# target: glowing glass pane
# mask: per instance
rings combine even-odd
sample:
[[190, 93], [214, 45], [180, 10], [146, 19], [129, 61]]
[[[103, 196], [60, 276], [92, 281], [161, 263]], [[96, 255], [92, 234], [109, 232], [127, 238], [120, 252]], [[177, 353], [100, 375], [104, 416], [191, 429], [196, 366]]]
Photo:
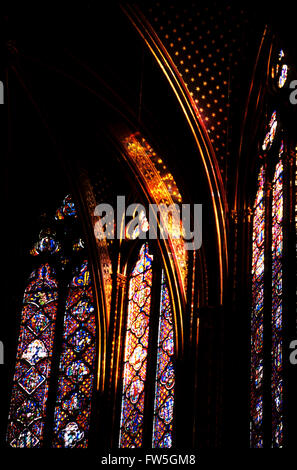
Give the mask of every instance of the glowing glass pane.
[[138, 260], [132, 272], [129, 284], [129, 298], [125, 345], [122, 400], [119, 447], [141, 447], [142, 443], [143, 431], [144, 403], [149, 331], [149, 321], [151, 302], [152, 274], [152, 257], [149, 253], [148, 248], [148, 244], [144, 244], [140, 251]]
[[138, 222], [135, 228], [133, 227], [132, 226], [133, 230], [131, 228], [128, 223], [128, 225], [125, 230], [125, 234], [126, 238], [134, 240], [140, 236], [141, 232], [147, 232], [149, 229], [149, 223], [143, 210], [142, 209], [138, 215]]
[[[283, 441], [283, 412], [282, 408], [283, 396], [283, 380], [282, 371], [283, 367], [282, 354], [283, 347], [282, 328], [282, 263], [283, 241], [283, 232], [282, 228], [283, 216], [283, 164], [281, 160], [276, 166], [273, 180], [272, 199], [272, 320], [272, 376], [271, 380], [272, 394], [272, 447], [282, 447]], [[282, 145], [280, 152], [280, 156], [283, 149]]]
[[288, 71], [288, 67], [285, 63], [282, 67], [280, 75], [278, 80], [278, 84], [279, 88], [282, 88], [284, 86], [287, 79]]
[[49, 264], [43, 264], [31, 274], [29, 283], [24, 294], [20, 333], [18, 343], [16, 363], [9, 417], [9, 423], [7, 435], [7, 442], [13, 447], [40, 447], [43, 440], [44, 420], [46, 412], [53, 343], [54, 339], [54, 331], [57, 309], [57, 284], [54, 271]]
[[91, 399], [94, 382], [96, 347], [96, 329], [95, 310], [93, 304], [93, 295], [87, 261], [84, 261], [73, 277], [69, 287], [64, 320], [63, 345], [59, 368], [58, 387], [54, 419], [54, 432], [53, 447], [76, 448], [87, 447], [91, 408]]
[[35, 244], [33, 248], [30, 252], [30, 254], [34, 256], [38, 256], [40, 253], [44, 253], [47, 252], [51, 254], [58, 252], [60, 250], [60, 246], [52, 236], [43, 236], [45, 237], [41, 237], [39, 241]]
[[80, 237], [78, 240], [73, 243], [73, 248], [72, 246], [73, 251], [78, 252], [76, 251], [81, 251], [84, 247], [84, 243], [82, 239]]
[[264, 250], [265, 228], [265, 176], [264, 167], [262, 167], [258, 177], [258, 187], [254, 205], [253, 226], [252, 261], [252, 301], [251, 324], [251, 382], [250, 386], [251, 396], [251, 426], [250, 441], [251, 447], [261, 447], [263, 440], [263, 368], [264, 356], [263, 345], [264, 295]]
[[173, 317], [169, 293], [165, 278], [164, 270], [162, 273], [161, 294], [158, 341], [157, 364], [155, 395], [154, 417], [153, 428], [153, 437], [152, 446], [161, 448], [172, 447], [173, 416], [174, 410], [174, 401], [175, 371], [173, 359], [174, 355], [174, 340]]
[[66, 216], [67, 217], [72, 217], [77, 218], [77, 213], [75, 207], [75, 206], [70, 195], [67, 195], [64, 199], [61, 206], [56, 212], [55, 219], [58, 220], [64, 220]]
[[272, 114], [269, 124], [269, 129], [265, 137], [262, 147], [263, 150], [269, 150], [274, 140], [276, 132], [277, 126], [278, 125], [276, 112], [275, 110]]

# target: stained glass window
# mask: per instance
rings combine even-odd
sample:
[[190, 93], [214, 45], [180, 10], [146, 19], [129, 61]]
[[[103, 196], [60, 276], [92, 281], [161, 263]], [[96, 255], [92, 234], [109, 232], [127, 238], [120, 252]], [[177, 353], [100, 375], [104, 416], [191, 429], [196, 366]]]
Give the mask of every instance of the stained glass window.
[[281, 68], [281, 71], [279, 76], [278, 83], [279, 88], [282, 88], [285, 84], [287, 79], [288, 73], [288, 66], [285, 64], [283, 64]]
[[174, 334], [172, 310], [167, 283], [166, 283], [164, 271], [162, 273], [161, 289], [160, 312], [159, 323], [156, 377], [155, 402], [154, 409], [153, 436], [152, 447], [168, 448], [172, 447], [173, 418], [174, 410], [174, 392], [175, 378], [174, 355]]
[[73, 203], [71, 195], [67, 195], [64, 199], [61, 206], [57, 209], [55, 217], [56, 220], [63, 220], [68, 216], [77, 217], [77, 215], [74, 203]]
[[[283, 242], [283, 231], [282, 227], [283, 219], [283, 164], [281, 159], [276, 166], [273, 180], [272, 197], [272, 320], [272, 377], [271, 381], [272, 385], [272, 447], [281, 447], [283, 442], [283, 377], [282, 373], [283, 365], [283, 345], [282, 330], [283, 326], [282, 311], [282, 264]], [[279, 154], [281, 158], [283, 150], [283, 145], [282, 143]]]
[[140, 251], [139, 258], [132, 272], [129, 285], [128, 302], [129, 300], [125, 343], [123, 385], [119, 447], [141, 447], [143, 436], [144, 403], [145, 397], [145, 386], [147, 367], [147, 359], [149, 335], [149, 324], [151, 304], [152, 274], [152, 261], [153, 257], [149, 253], [147, 242], [142, 247]]
[[277, 115], [276, 111], [274, 111], [271, 116], [269, 124], [269, 128], [263, 142], [262, 148], [265, 152], [266, 149], [266, 151], [270, 149], [274, 140], [278, 123], [277, 119]]
[[[150, 422], [149, 428], [153, 428], [151, 439], [152, 447], [168, 448], [172, 446], [174, 402], [175, 369], [174, 360], [175, 356], [173, 319], [172, 308], [167, 284], [164, 272], [162, 272], [161, 287], [157, 323], [151, 324], [152, 315], [151, 308], [151, 298], [153, 273], [152, 272], [152, 256], [149, 252], [147, 243], [142, 246], [138, 260], [133, 270], [130, 278], [128, 299], [129, 300], [125, 344], [122, 400], [119, 447], [142, 447], [144, 428], [148, 423], [144, 423], [145, 409], [146, 378], [148, 358], [148, 351], [155, 349], [156, 353], [155, 376], [153, 404], [154, 413], [152, 417], [147, 418]], [[152, 332], [157, 327], [156, 336]], [[154, 338], [157, 339], [154, 345]]]
[[280, 50], [277, 55], [275, 62], [272, 66], [271, 70], [271, 74], [272, 78], [276, 81], [278, 88], [283, 88], [287, 82], [288, 74], [289, 69], [287, 64], [284, 61], [285, 54], [283, 50]]
[[41, 232], [39, 236], [39, 240], [34, 246], [30, 252], [31, 255], [36, 256], [40, 255], [42, 253], [47, 252], [51, 254], [52, 254], [56, 253], [60, 251], [60, 244], [56, 241], [55, 237], [51, 231], [49, 230], [45, 230]]
[[44, 421], [46, 410], [54, 337], [54, 333], [58, 299], [57, 286], [54, 269], [48, 264], [44, 264], [32, 272], [29, 283], [25, 291], [23, 301], [23, 308], [21, 316], [21, 325], [18, 344], [16, 366], [14, 379], [7, 437], [8, 444], [13, 447], [40, 447], [43, 441], [44, 429]]
[[90, 421], [91, 401], [94, 382], [94, 372], [96, 352], [96, 325], [92, 290], [88, 264], [85, 260], [74, 276], [70, 285], [66, 305], [64, 321], [63, 346], [59, 370], [58, 389], [54, 421], [54, 437], [53, 446], [69, 448], [79, 447], [86, 447], [88, 442], [88, 434]]
[[[270, 440], [272, 447], [283, 447], [283, 441], [283, 316], [282, 295], [283, 271], [282, 267], [283, 243], [283, 169], [282, 155], [284, 147], [282, 142], [280, 147], [278, 162], [275, 167], [272, 183], [271, 212], [271, 271], [272, 275], [271, 284], [271, 311], [266, 313], [271, 322], [271, 374], [270, 380], [271, 394], [271, 420], [272, 426]], [[263, 372], [270, 370], [266, 366], [267, 362], [264, 363], [264, 329], [264, 251], [265, 225], [265, 176], [264, 167], [262, 167], [258, 179], [258, 189], [254, 209], [253, 232], [252, 277], [251, 359], [251, 447], [263, 447], [264, 442], [263, 431], [263, 408], [264, 404], [263, 391]]]
[[[46, 415], [54, 419], [54, 429], [48, 429], [47, 435], [53, 434], [52, 447], [86, 447], [88, 443], [92, 395], [95, 372], [96, 348], [96, 319], [90, 275], [87, 261], [83, 252], [84, 242], [80, 235], [76, 210], [72, 198], [69, 194], [64, 199], [61, 205], [52, 218], [47, 219], [51, 228], [44, 228], [39, 235], [39, 240], [30, 252], [32, 256], [45, 256], [51, 259], [50, 263], [44, 262], [32, 273], [25, 292], [17, 354], [16, 369], [13, 385], [7, 440], [12, 447], [41, 447], [44, 442], [44, 426]], [[57, 381], [52, 380], [52, 391], [56, 393], [54, 416], [47, 415], [47, 404], [50, 375], [54, 353], [59, 353], [55, 339], [62, 332], [62, 345], [61, 356], [57, 358], [59, 367]], [[64, 319], [63, 331], [55, 333], [56, 319], [60, 314]], [[67, 288], [58, 286], [61, 275], [64, 280], [66, 275], [69, 280]], [[58, 240], [55, 233], [59, 234]]]
[[263, 331], [264, 327], [264, 249], [265, 227], [265, 170], [262, 166], [258, 178], [258, 189], [254, 205], [253, 226], [252, 257], [252, 302], [251, 325], [251, 432], [250, 439], [252, 447], [263, 447], [263, 378], [264, 356]]

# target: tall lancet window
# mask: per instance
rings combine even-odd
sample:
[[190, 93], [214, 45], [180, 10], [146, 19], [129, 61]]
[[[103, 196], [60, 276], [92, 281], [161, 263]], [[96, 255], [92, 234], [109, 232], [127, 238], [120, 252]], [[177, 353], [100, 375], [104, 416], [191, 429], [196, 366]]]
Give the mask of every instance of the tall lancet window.
[[147, 362], [149, 335], [150, 324], [149, 324], [151, 309], [152, 271], [152, 257], [148, 251], [148, 245], [144, 244], [141, 249], [138, 260], [132, 272], [129, 285], [128, 301], [129, 301], [127, 322], [125, 343], [123, 389], [121, 417], [120, 447], [141, 447], [143, 435], [144, 405], [145, 399], [145, 387], [147, 368]]
[[261, 131], [263, 139], [259, 146], [262, 165], [258, 179], [256, 195], [253, 208], [251, 282], [251, 350], [250, 401], [250, 447], [280, 448], [289, 444], [293, 425], [289, 413], [292, 398], [295, 394], [295, 378], [290, 373], [288, 339], [296, 334], [296, 319], [290, 306], [296, 301], [295, 274], [295, 252], [291, 253], [294, 242], [293, 237], [294, 229], [293, 225], [294, 187], [293, 170], [295, 163], [293, 158], [296, 148], [296, 138], [294, 132], [290, 135], [291, 115], [287, 105], [287, 92], [296, 73], [295, 69], [288, 63], [288, 57], [284, 50], [275, 49], [271, 55], [268, 85], [267, 101], [273, 101], [278, 105], [269, 112], [266, 124], [266, 129]]
[[[94, 385], [96, 353], [96, 320], [90, 274], [76, 209], [70, 196], [66, 196], [61, 206], [50, 216], [46, 217], [46, 225], [40, 233], [39, 239], [30, 252], [37, 267], [33, 270], [24, 293], [14, 379], [11, 400], [7, 438], [8, 445], [15, 447], [62, 447], [71, 448], [88, 446], [91, 406]], [[52, 370], [58, 370], [58, 375], [53, 375]]]
[[154, 411], [153, 440], [153, 447], [172, 447], [174, 399], [175, 369], [174, 364], [174, 339], [173, 318], [169, 292], [165, 277], [164, 271], [162, 271], [160, 310], [159, 323], [156, 374], [155, 400]]
[[264, 272], [265, 230], [265, 171], [263, 165], [258, 176], [258, 186], [257, 193], [254, 205], [253, 228], [252, 263], [252, 304], [251, 327], [251, 443], [252, 447], [262, 447], [263, 443], [263, 381], [264, 347], [263, 337], [264, 323]]
[[44, 424], [47, 408], [47, 402], [55, 329], [55, 325], [58, 303], [58, 289], [55, 270], [48, 264], [43, 264], [33, 271], [24, 294], [21, 318], [21, 325], [18, 344], [16, 363], [7, 437], [9, 444], [13, 447], [38, 447], [42, 444], [44, 433]]
[[[174, 387], [175, 379], [174, 356], [174, 337], [173, 318], [168, 288], [164, 272], [159, 286], [160, 294], [158, 301], [158, 308], [152, 308], [152, 291], [156, 289], [153, 283], [153, 256], [149, 251], [149, 246], [146, 242], [141, 248], [138, 259], [130, 276], [128, 296], [128, 311], [125, 336], [122, 396], [119, 447], [142, 447], [144, 443], [144, 433], [147, 441], [151, 447], [171, 447], [172, 443], [174, 414]], [[150, 392], [150, 404], [146, 397], [148, 385], [148, 371], [155, 384]], [[154, 373], [148, 370], [148, 362], [153, 369]], [[153, 409], [154, 413], [148, 413], [146, 409]], [[148, 429], [151, 430], [151, 436], [147, 436]], [[155, 357], [155, 364], [150, 360]]]
[[283, 151], [283, 144], [281, 144], [279, 155], [280, 160], [277, 164], [275, 170], [272, 185], [272, 316], [271, 320], [272, 332], [272, 375], [271, 379], [272, 401], [272, 447], [280, 447], [283, 442], [283, 312], [282, 297], [283, 269], [282, 265], [283, 249], [283, 163], [281, 159]]
[[69, 285], [64, 318], [63, 345], [59, 368], [58, 387], [54, 421], [54, 436], [53, 447], [77, 448], [86, 447], [90, 421], [91, 401], [94, 383], [94, 372], [96, 352], [96, 324], [91, 283], [87, 260], [84, 260], [81, 266], [77, 267], [73, 278]]
[[266, 163], [262, 167], [259, 174], [257, 192], [254, 205], [253, 224], [252, 259], [252, 301], [251, 324], [251, 401], [250, 443], [251, 447], [262, 447], [266, 445], [270, 447], [283, 447], [283, 390], [284, 386], [283, 369], [283, 243], [283, 208], [284, 202], [283, 191], [283, 161], [284, 147], [283, 142], [274, 142], [277, 125], [277, 114], [274, 110], [269, 123], [269, 129], [266, 135], [262, 149], [268, 152], [266, 156]]

